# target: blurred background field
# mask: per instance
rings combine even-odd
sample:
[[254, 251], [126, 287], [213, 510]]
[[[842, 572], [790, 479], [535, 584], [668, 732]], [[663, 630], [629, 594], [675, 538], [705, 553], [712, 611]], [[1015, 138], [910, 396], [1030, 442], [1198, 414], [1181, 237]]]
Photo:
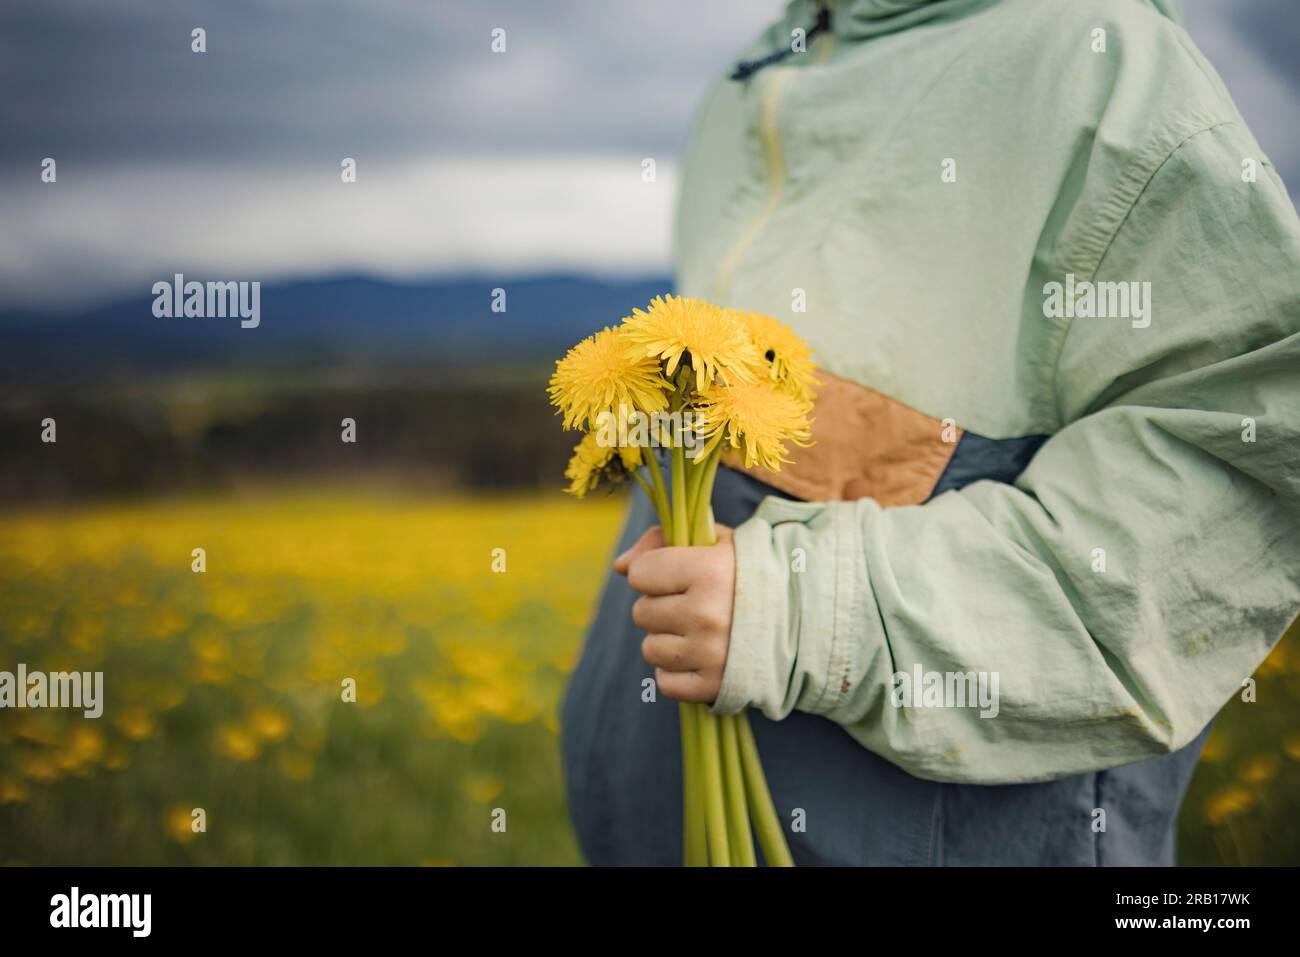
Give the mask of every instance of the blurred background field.
[[1243, 702], [1240, 692], [1223, 707], [1203, 751], [1180, 817], [1178, 861], [1185, 865], [1295, 865], [1300, 863], [1300, 619], [1296, 621], [1254, 675], [1256, 700]]
[[[272, 493], [14, 513], [0, 517], [0, 662], [43, 670], [104, 671], [106, 708], [98, 721], [65, 711], [9, 711], [0, 716], [0, 862], [38, 864], [562, 864], [580, 861], [565, 811], [556, 724], [557, 703], [617, 530], [619, 499], [571, 503], [558, 496], [443, 501], [393, 495]], [[191, 572], [191, 549], [206, 548], [207, 573]], [[506, 809], [506, 833], [490, 831], [492, 808]], [[206, 809], [207, 833], [192, 833], [191, 810]], [[357, 703], [341, 701], [342, 678], [356, 679]], [[505, 549], [505, 572], [491, 570], [496, 548]]]

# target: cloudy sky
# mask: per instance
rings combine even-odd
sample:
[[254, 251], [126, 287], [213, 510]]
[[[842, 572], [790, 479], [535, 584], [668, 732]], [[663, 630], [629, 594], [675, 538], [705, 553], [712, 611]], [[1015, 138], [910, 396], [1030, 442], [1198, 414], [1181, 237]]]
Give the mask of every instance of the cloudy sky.
[[[269, 279], [353, 270], [410, 278], [453, 273], [522, 274], [554, 269], [627, 275], [666, 271], [676, 161], [692, 111], [707, 84], [784, 5], [783, 0], [363, 0], [112, 0], [44, 0], [0, 6], [0, 305], [67, 307], [131, 292], [170, 272]], [[1294, 190], [1300, 182], [1300, 7], [1298, 0], [1186, 0], [1188, 28], [1220, 71], [1259, 138]], [[58, 183], [44, 186], [39, 177], [42, 158], [56, 158]], [[341, 158], [357, 159], [358, 183], [341, 185]], [[191, 53], [191, 29], [206, 28], [208, 53]], [[490, 54], [491, 31], [506, 29], [506, 54]], [[656, 158], [658, 182], [641, 182], [643, 157]]]

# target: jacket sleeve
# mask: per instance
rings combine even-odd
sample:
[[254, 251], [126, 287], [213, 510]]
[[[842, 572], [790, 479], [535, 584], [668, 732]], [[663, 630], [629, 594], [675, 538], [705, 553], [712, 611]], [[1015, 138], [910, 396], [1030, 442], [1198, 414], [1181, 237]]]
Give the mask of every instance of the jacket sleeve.
[[[795, 503], [770, 498], [736, 532], [737, 576], [731, 650], [715, 711], [726, 714], [751, 705], [776, 720], [797, 709], [834, 719], [865, 747], [925, 779], [987, 784], [1041, 780], [1116, 766], [1169, 752], [1191, 741], [1252, 673], [1300, 610], [1300, 223], [1280, 181], [1265, 162], [1255, 182], [1243, 182], [1243, 159], [1252, 156], [1253, 139], [1241, 127], [1225, 123], [1186, 140], [1158, 168], [1114, 236], [1092, 280], [1152, 282], [1150, 323], [1112, 319], [1047, 320], [1069, 323], [1053, 362], [1061, 426], [1014, 484], [980, 481], [917, 506], [883, 509], [874, 501]], [[962, 707], [900, 707], [931, 673], [986, 700]]]

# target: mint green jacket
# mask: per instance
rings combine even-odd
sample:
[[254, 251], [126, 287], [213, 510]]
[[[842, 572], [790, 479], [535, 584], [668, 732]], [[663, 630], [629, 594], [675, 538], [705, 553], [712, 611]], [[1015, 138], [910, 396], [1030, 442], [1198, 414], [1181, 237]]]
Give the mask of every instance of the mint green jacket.
[[[828, 32], [741, 82], [722, 80], [697, 118], [686, 155], [676, 241], [679, 291], [782, 318], [814, 345], [822, 369], [989, 440], [1047, 436], [1015, 481], [977, 481], [919, 504], [885, 508], [872, 498], [829, 502], [766, 501], [736, 532], [737, 577], [731, 647], [716, 712], [752, 707], [777, 720], [798, 709], [836, 721], [864, 747], [924, 779], [976, 783], [1032, 782], [1135, 762], [1187, 745], [1249, 677], [1300, 610], [1300, 223], [1283, 185], [1215, 74], [1165, 4], [1143, 0], [840, 0]], [[969, 707], [896, 707], [894, 675], [923, 672], [996, 674], [1000, 698], [995, 717]], [[1143, 309], [1102, 318], [1062, 293], [1122, 282], [1150, 292]], [[750, 54], [788, 47], [818, 19], [814, 3], [797, 0]]]

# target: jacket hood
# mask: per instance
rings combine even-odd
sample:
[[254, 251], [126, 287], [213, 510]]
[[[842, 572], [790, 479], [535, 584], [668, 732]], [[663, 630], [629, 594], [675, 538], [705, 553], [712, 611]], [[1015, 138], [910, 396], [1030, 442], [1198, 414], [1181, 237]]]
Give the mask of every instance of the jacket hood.
[[[908, 28], [929, 21], [963, 16], [995, 4], [1000, 0], [826, 0], [832, 15], [832, 29], [837, 38], [849, 41], [858, 41]], [[1183, 24], [1182, 0], [1133, 0], [1137, 2], [1147, 3], [1173, 22]], [[819, 4], [816, 0], [797, 0], [791, 6], [792, 10], [804, 7], [806, 20], [814, 18]]]
[[[988, 6], [998, 0], [838, 0], [827, 3], [831, 10], [833, 33], [841, 40], [858, 41], [908, 28], [931, 20], [963, 15], [981, 7]], [[814, 11], [819, 4], [814, 0], [806, 4]]]

